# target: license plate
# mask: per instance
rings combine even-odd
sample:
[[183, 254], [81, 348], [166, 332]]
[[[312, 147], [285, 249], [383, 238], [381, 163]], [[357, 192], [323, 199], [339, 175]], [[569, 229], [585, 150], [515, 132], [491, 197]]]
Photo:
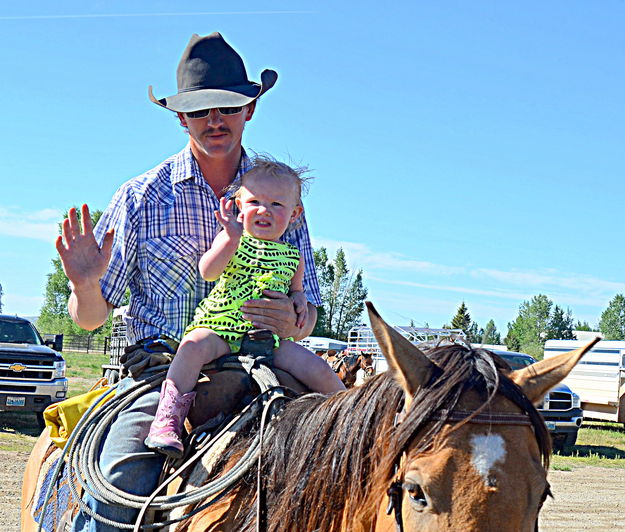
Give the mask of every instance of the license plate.
[[19, 397], [7, 396], [6, 401], [6, 406], [25, 406], [25, 397]]
[[556, 423], [554, 422], [546, 422], [547, 429], [550, 430], [555, 430], [556, 428]]

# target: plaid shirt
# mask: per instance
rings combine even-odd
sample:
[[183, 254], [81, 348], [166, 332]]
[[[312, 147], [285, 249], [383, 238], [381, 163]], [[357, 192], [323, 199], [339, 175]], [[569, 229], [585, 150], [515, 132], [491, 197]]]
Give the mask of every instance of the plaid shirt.
[[[199, 258], [210, 247], [220, 227], [213, 212], [219, 209], [219, 200], [204, 178], [188, 144], [181, 152], [171, 157], [152, 170], [125, 183], [116, 193], [95, 228], [96, 239], [101, 242], [106, 231], [111, 227], [115, 228], [114, 246], [108, 268], [100, 283], [104, 299], [116, 307], [123, 305], [125, 292], [129, 287], [131, 296], [126, 318], [128, 339], [131, 344], [150, 336], [160, 334], [179, 340], [200, 300], [207, 296], [215, 283], [203, 281], [198, 269]], [[298, 247], [305, 262], [304, 286], [309, 302], [319, 307], [321, 301], [306, 220], [299, 227], [285, 234], [283, 240]], [[244, 151], [234, 183], [240, 182], [240, 176], [252, 167], [249, 159]]]

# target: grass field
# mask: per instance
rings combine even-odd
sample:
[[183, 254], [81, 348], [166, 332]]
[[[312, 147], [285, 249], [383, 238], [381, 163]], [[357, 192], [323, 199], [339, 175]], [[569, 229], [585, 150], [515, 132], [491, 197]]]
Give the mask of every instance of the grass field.
[[[577, 444], [559, 453], [554, 454], [552, 461], [552, 469], [567, 470], [590, 465], [609, 468], [625, 468], [625, 429], [622, 424], [602, 422], [585, 422], [579, 432]], [[8, 451], [29, 451], [39, 434], [35, 415], [30, 413], [16, 413], [0, 412], [0, 449]], [[64, 356], [67, 362], [67, 374], [69, 381], [69, 397], [88, 391], [102, 374], [101, 366], [109, 361], [107, 355], [70, 352], [65, 352]]]

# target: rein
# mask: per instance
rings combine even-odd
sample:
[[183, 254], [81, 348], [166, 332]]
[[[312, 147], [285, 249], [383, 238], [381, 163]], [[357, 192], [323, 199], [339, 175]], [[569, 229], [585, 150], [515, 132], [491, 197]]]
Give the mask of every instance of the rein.
[[[431, 420], [444, 420], [448, 422], [456, 422], [462, 424], [467, 423], [485, 425], [506, 425], [533, 426], [528, 414], [502, 413], [493, 412], [491, 413], [457, 410], [451, 411], [442, 411], [430, 417]], [[405, 451], [399, 462], [395, 464], [394, 468], [395, 472], [395, 477], [387, 490], [387, 494], [389, 501], [386, 512], [387, 515], [394, 513], [396, 532], [403, 532], [403, 526], [402, 505], [403, 493], [408, 487], [403, 481], [400, 474], [400, 464], [405, 455]], [[406, 415], [406, 411], [402, 403], [395, 417], [394, 424], [396, 428], [404, 419]], [[538, 522], [536, 522], [536, 532], [538, 532]]]

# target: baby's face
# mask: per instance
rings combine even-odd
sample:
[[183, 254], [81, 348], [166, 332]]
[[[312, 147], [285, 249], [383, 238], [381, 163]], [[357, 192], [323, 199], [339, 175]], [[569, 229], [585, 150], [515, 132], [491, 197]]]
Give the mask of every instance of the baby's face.
[[236, 201], [243, 216], [243, 227], [249, 234], [258, 239], [276, 241], [284, 234], [290, 222], [296, 219], [302, 213], [302, 207], [298, 204], [297, 189], [294, 183], [283, 177], [277, 177], [259, 172], [243, 180], [245, 184], [241, 187], [240, 194]]

